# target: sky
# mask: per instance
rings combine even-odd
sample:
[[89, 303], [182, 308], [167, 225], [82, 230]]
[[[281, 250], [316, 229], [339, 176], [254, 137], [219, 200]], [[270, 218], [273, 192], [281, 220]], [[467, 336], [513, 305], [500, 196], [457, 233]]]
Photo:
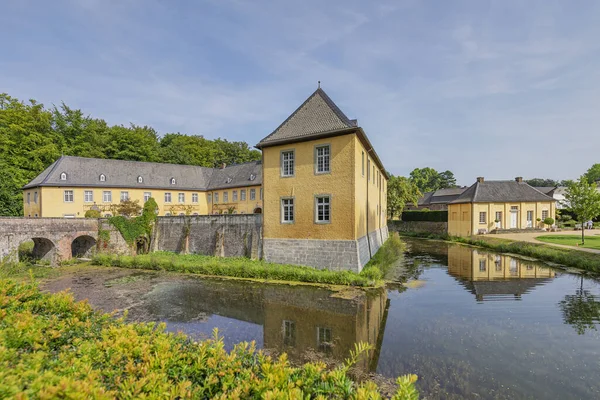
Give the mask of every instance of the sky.
[[176, 0], [3, 0], [0, 13], [0, 91], [23, 100], [35, 99], [49, 106], [62, 103], [113, 124], [151, 125], [162, 134], [176, 132], [247, 141], [251, 146], [270, 133], [317, 88], [317, 81], [349, 118], [356, 118], [369, 137], [387, 170], [395, 175], [407, 175], [415, 168], [429, 167], [453, 171], [460, 185], [471, 185], [479, 175], [489, 179], [511, 179], [517, 176], [562, 179], [577, 178], [600, 158], [600, 2], [593, 0], [424, 1], [284, 0]]

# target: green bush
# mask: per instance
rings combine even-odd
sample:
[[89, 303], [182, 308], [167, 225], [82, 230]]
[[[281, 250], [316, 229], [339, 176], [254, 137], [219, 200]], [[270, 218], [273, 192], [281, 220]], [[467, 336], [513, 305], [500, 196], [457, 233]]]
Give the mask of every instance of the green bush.
[[547, 225], [552, 226], [554, 223], [554, 219], [550, 217], [543, 219], [544, 224]]
[[93, 218], [97, 219], [101, 217], [101, 215], [100, 211], [92, 209], [88, 210], [87, 210], [84, 215], [85, 218]]
[[364, 277], [368, 274], [374, 274], [374, 272], [369, 271], [373, 268], [379, 269], [381, 277], [385, 277], [403, 255], [405, 248], [404, 244], [397, 233], [394, 231], [367, 264], [361, 273]]
[[162, 270], [214, 276], [226, 276], [240, 278], [279, 280], [326, 284], [347, 285], [367, 287], [381, 284], [380, 278], [376, 279], [349, 271], [342, 271], [320, 270], [314, 268], [292, 265], [283, 265], [245, 258], [226, 258], [198, 255], [188, 255], [165, 252], [156, 252], [150, 254], [134, 256], [121, 256], [106, 254], [98, 254], [92, 258], [92, 263], [98, 265], [140, 269]]
[[[85, 302], [75, 302], [70, 293], [42, 294], [33, 284], [18, 284], [9, 280], [0, 280], [0, 398], [90, 398], [99, 399], [164, 398], [277, 399], [292, 398], [381, 399], [376, 383], [369, 381], [358, 383], [349, 378], [348, 372], [363, 353], [370, 350], [370, 346], [359, 343], [344, 364], [330, 371], [322, 362], [308, 363], [300, 367], [291, 366], [285, 354], [275, 359], [257, 350], [254, 343], [239, 343], [228, 353], [216, 331], [212, 339], [196, 342], [181, 334], [165, 333], [165, 324], [143, 323], [127, 324], [95, 311]], [[393, 399], [418, 399], [418, 394], [414, 386], [416, 375], [398, 377], [398, 387]]]
[[406, 211], [402, 212], [401, 220], [405, 221], [419, 221], [442, 222], [448, 222], [448, 211], [432, 211], [417, 210], [413, 211]]

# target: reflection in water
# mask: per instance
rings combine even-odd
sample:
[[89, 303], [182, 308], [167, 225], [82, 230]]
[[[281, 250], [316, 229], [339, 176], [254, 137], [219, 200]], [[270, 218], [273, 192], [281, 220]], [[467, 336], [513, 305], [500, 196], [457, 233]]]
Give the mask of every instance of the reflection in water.
[[[171, 330], [180, 330], [195, 336], [209, 336], [213, 327], [217, 326], [228, 344], [246, 340], [255, 340], [263, 348], [287, 352], [292, 361], [303, 361], [308, 352], [316, 352], [316, 357], [326, 357], [338, 361], [344, 360], [357, 342], [367, 342], [374, 347], [368, 357], [361, 360], [358, 366], [367, 372], [372, 364], [376, 367], [383, 326], [388, 304], [387, 292], [383, 289], [373, 293], [358, 291], [352, 299], [338, 298], [327, 290], [307, 286], [293, 287], [277, 285], [264, 285], [224, 281], [190, 280], [185, 282], [164, 282], [159, 284], [147, 296], [144, 310], [136, 311], [148, 313], [158, 320], [166, 321]], [[260, 332], [262, 326], [262, 338]]]
[[494, 300], [520, 300], [522, 295], [530, 291], [537, 286], [545, 284], [551, 279], [555, 277], [555, 271], [551, 268], [542, 266], [537, 263], [516, 258], [506, 255], [485, 252], [462, 246], [449, 246], [448, 251], [448, 273], [458, 279], [470, 291], [474, 294], [478, 302]]
[[589, 290], [585, 290], [583, 286], [584, 279], [581, 275], [581, 283], [579, 288], [574, 295], [565, 295], [563, 300], [560, 301], [559, 306], [563, 314], [563, 318], [565, 323], [573, 326], [579, 335], [583, 335], [586, 330], [596, 330], [596, 325], [600, 323], [600, 297], [592, 294]]

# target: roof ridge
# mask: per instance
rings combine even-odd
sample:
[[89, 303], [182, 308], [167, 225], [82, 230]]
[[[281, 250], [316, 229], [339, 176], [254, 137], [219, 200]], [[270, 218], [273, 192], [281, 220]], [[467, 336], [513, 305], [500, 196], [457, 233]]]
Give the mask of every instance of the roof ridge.
[[474, 203], [477, 197], [479, 186], [479, 184], [482, 182], [475, 182], [475, 187], [473, 196], [472, 200]]
[[65, 157], [63, 154], [59, 159], [54, 162], [54, 166], [52, 168], [40, 183], [40, 185], [45, 183]]

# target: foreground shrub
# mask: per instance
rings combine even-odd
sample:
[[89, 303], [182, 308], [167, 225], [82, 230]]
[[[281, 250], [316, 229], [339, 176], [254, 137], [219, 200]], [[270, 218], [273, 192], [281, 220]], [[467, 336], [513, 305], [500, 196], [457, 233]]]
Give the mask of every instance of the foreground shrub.
[[385, 277], [389, 272], [398, 262], [403, 256], [405, 249], [404, 243], [402, 242], [398, 233], [393, 232], [367, 264], [361, 273], [361, 275], [373, 275], [372, 269], [375, 268], [379, 270], [382, 277]]
[[198, 255], [188, 255], [165, 252], [156, 252], [151, 254], [132, 256], [122, 256], [99, 254], [93, 257], [92, 262], [97, 265], [140, 269], [161, 270], [205, 275], [270, 280], [279, 280], [326, 284], [347, 285], [366, 287], [380, 285], [381, 276], [366, 276], [349, 271], [342, 271], [320, 270], [314, 268], [291, 265], [284, 265], [242, 258], [226, 258]]
[[[328, 371], [323, 363], [310, 363], [300, 367], [291, 366], [285, 354], [275, 360], [255, 349], [254, 343], [240, 343], [230, 352], [225, 352], [223, 342], [216, 332], [213, 339], [195, 343], [184, 335], [165, 333], [163, 324], [144, 323], [128, 324], [92, 310], [87, 303], [74, 301], [70, 293], [43, 294], [33, 285], [18, 284], [8, 280], [0, 280], [0, 398], [91, 398], [95, 399], [156, 398], [199, 398], [238, 399], [245, 398], [290, 399], [328, 398], [343, 399], [381, 399], [376, 385], [372, 382], [355, 383], [348, 375], [349, 368], [368, 347], [360, 344], [344, 365]], [[417, 399], [418, 395], [414, 386], [416, 375], [397, 378], [398, 389], [393, 399]]]

